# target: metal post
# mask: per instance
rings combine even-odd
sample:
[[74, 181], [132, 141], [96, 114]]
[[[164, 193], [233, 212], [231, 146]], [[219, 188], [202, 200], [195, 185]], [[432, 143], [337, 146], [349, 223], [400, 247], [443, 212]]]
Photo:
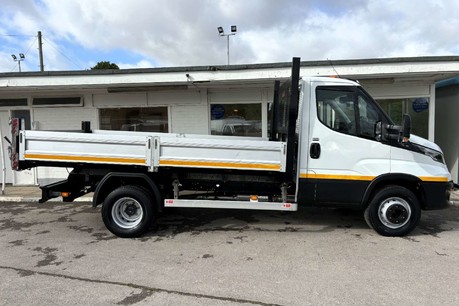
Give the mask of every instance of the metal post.
[[230, 63], [230, 59], [229, 48], [229, 35], [227, 35], [227, 64], [229, 67]]
[[6, 173], [6, 169], [4, 152], [3, 137], [1, 129], [1, 125], [0, 127], [0, 149], [2, 165], [2, 183], [1, 194], [4, 195], [5, 193], [5, 189]]
[[38, 31], [38, 47], [39, 53], [40, 67], [40, 71], [44, 71], [43, 57], [42, 42], [42, 35], [41, 31]]

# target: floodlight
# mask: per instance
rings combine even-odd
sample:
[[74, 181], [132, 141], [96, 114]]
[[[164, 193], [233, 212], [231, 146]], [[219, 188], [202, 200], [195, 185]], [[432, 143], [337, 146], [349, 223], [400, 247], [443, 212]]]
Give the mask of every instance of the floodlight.
[[224, 30], [222, 26], [219, 26], [217, 29], [219, 33], [220, 37], [225, 37], [226, 35], [227, 43], [227, 49], [228, 65], [230, 64], [229, 49], [229, 37], [232, 36], [236, 35], [237, 30], [237, 26], [235, 25], [233, 25], [230, 27], [231, 33], [225, 34]]
[[15, 62], [18, 62], [19, 70], [20, 73], [21, 71], [21, 61], [24, 61], [25, 59], [25, 55], [23, 53], [19, 53], [19, 59], [15, 54], [11, 54], [11, 56]]

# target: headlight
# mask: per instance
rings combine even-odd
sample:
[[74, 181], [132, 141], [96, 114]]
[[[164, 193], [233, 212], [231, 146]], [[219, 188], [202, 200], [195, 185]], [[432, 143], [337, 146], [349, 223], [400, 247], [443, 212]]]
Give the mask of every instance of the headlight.
[[416, 149], [418, 149], [420, 153], [422, 153], [430, 157], [435, 161], [445, 164], [444, 158], [442, 153], [438, 151], [416, 144], [412, 143]]

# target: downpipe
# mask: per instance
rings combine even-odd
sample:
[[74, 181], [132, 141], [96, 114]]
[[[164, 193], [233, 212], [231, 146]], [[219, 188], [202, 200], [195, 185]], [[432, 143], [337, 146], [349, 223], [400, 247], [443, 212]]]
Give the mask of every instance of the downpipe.
[[4, 195], [5, 193], [5, 187], [6, 175], [6, 171], [5, 156], [4, 151], [3, 136], [0, 127], [0, 147], [2, 166], [2, 182], [1, 195]]

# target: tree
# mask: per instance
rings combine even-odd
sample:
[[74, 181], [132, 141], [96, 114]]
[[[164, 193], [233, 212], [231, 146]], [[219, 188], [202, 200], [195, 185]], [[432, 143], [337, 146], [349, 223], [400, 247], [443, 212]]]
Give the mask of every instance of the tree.
[[112, 63], [109, 61], [99, 61], [95, 66], [91, 68], [91, 70], [100, 69], [119, 69], [118, 65], [114, 64], [116, 63]]

